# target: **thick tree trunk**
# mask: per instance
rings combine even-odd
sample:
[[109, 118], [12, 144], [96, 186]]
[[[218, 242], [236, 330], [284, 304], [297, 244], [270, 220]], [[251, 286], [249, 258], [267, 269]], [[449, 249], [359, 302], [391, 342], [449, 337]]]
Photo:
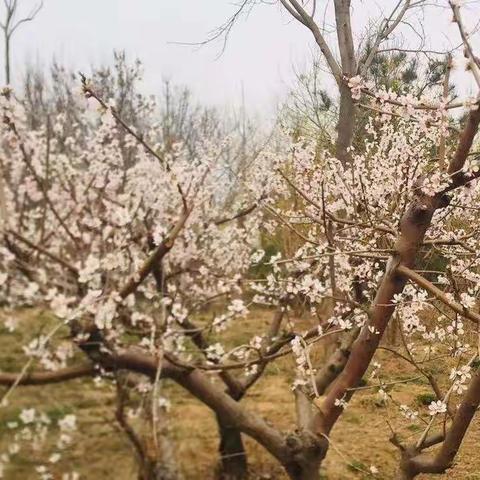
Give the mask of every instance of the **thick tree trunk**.
[[402, 470], [401, 468], [397, 474], [397, 478], [400, 480], [412, 480], [414, 479], [416, 475], [409, 472], [410, 471]]
[[282, 463], [288, 475], [291, 480], [320, 480], [320, 467], [322, 462], [326, 455], [329, 445], [328, 440], [324, 437], [319, 437], [304, 429], [300, 429], [295, 433], [289, 435], [286, 440], [287, 445], [290, 451], [288, 460]]
[[299, 464], [287, 465], [285, 468], [288, 475], [291, 480], [320, 480], [320, 471], [321, 459], [312, 460], [312, 461]]
[[244, 480], [247, 476], [247, 458], [240, 431], [236, 428], [230, 426], [226, 423], [217, 415], [217, 419], [220, 438], [219, 450], [220, 460], [218, 475], [219, 480]]

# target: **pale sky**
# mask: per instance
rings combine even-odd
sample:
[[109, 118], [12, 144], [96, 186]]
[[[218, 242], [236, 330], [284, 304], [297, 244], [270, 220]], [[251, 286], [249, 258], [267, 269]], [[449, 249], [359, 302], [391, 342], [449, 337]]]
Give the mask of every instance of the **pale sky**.
[[[292, 75], [292, 64], [301, 67], [311, 58], [312, 44], [309, 34], [293, 22], [275, 6], [258, 6], [247, 20], [241, 20], [231, 34], [225, 52], [217, 59], [222, 47], [221, 41], [201, 47], [177, 45], [170, 42], [198, 42], [207, 38], [209, 32], [223, 23], [234, 10], [229, 1], [215, 0], [45, 0], [45, 5], [35, 21], [21, 27], [13, 41], [14, 71], [18, 78], [26, 58], [47, 63], [54, 55], [60, 62], [88, 73], [90, 65], [111, 61], [113, 49], [125, 49], [131, 59], [138, 57], [144, 62], [146, 92], [158, 94], [162, 78], [170, 78], [173, 82], [190, 86], [198, 99], [204, 103], [222, 105], [241, 101], [242, 83], [247, 106], [256, 110], [267, 108], [280, 96], [284, 94]], [[32, 0], [19, 0], [26, 5], [34, 5]]]
[[[61, 63], [88, 74], [91, 65], [111, 61], [113, 49], [125, 49], [131, 59], [138, 57], [143, 61], [145, 70], [145, 91], [152, 94], [159, 93], [162, 78], [169, 78], [175, 83], [188, 85], [201, 103], [219, 105], [240, 104], [243, 84], [246, 105], [251, 110], [262, 114], [272, 109], [277, 99], [282, 98], [293, 81], [293, 66], [300, 70], [308, 64], [317, 48], [313, 42], [310, 33], [275, 5], [258, 5], [248, 18], [240, 20], [231, 33], [225, 52], [217, 59], [222, 46], [221, 42], [209, 44], [201, 48], [174, 44], [173, 42], [199, 42], [207, 38], [210, 31], [222, 24], [236, 8], [230, 0], [44, 0], [44, 7], [34, 22], [22, 26], [13, 40], [13, 64], [14, 80], [19, 78], [26, 59], [48, 64], [54, 55]], [[457, 34], [455, 28], [448, 24], [448, 15], [437, 15], [427, 21], [440, 45], [444, 46]], [[367, 16], [394, 2], [390, 0], [359, 0], [354, 3], [354, 23], [365, 24]], [[35, 4], [35, 0], [19, 0], [26, 10]]]

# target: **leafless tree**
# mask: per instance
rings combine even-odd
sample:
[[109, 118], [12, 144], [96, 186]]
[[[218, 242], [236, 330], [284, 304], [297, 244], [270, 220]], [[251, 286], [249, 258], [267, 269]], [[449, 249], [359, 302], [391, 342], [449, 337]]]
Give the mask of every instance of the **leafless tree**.
[[5, 80], [6, 84], [10, 84], [11, 80], [11, 44], [13, 35], [21, 25], [34, 20], [37, 15], [43, 7], [43, 0], [38, 4], [25, 16], [18, 18], [19, 14], [18, 12], [19, 6], [18, 0], [4, 0], [5, 15], [3, 20], [0, 24], [0, 28], [2, 29], [4, 38], [4, 50], [5, 72]]

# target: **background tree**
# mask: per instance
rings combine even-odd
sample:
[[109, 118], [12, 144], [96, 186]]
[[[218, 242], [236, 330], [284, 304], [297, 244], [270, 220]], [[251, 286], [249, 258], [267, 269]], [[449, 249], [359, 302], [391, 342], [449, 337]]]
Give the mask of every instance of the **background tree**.
[[0, 22], [0, 26], [3, 32], [4, 42], [5, 79], [5, 82], [8, 86], [11, 82], [11, 46], [12, 38], [17, 29], [23, 24], [32, 21], [40, 11], [43, 6], [43, 0], [25, 16], [19, 19], [19, 12], [18, 14], [19, 4], [18, 0], [4, 0], [4, 18], [3, 22]]

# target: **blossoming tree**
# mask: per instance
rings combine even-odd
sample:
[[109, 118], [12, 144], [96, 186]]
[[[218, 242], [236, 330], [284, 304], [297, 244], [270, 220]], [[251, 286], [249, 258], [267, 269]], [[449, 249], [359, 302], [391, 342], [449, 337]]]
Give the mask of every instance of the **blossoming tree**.
[[[180, 143], [159, 142], [158, 127], [152, 120], [142, 132], [126, 123], [110, 99], [100, 96], [95, 84], [82, 76], [83, 95], [101, 112], [82, 111], [77, 124], [64, 136], [65, 117], [31, 130], [25, 123], [25, 111], [10, 89], [3, 90], [0, 208], [2, 233], [0, 283], [1, 298], [10, 310], [25, 306], [45, 307], [54, 315], [55, 327], [35, 338], [23, 349], [27, 357], [22, 372], [0, 374], [0, 384], [7, 386], [4, 404], [21, 385], [54, 383], [84, 376], [104, 376], [117, 385], [117, 419], [134, 446], [140, 465], [140, 479], [171, 478], [177, 472], [164, 469], [162, 432], [158, 431], [167, 401], [159, 393], [165, 378], [176, 383], [213, 411], [218, 421], [226, 478], [242, 478], [247, 471], [241, 435], [248, 435], [266, 449], [294, 480], [315, 480], [331, 443], [330, 435], [355, 392], [375, 388], [389, 407], [391, 440], [399, 449], [398, 477], [410, 480], [421, 473], [441, 473], [450, 468], [480, 402], [477, 295], [478, 291], [478, 161], [472, 149], [480, 121], [477, 96], [461, 101], [449, 97], [447, 67], [444, 82], [417, 96], [376, 89], [364, 78], [374, 56], [407, 14], [424, 2], [400, 2], [378, 31], [369, 48], [355, 53], [348, 0], [334, 1], [340, 59], [338, 63], [315, 20], [315, 14], [295, 0], [280, 1], [289, 14], [312, 31], [339, 88], [340, 98], [335, 152], [309, 139], [293, 139], [289, 132], [279, 132], [272, 143], [253, 153], [236, 173], [239, 186], [234, 199], [225, 209], [225, 180], [231, 166], [221, 160], [229, 142], [198, 138], [194, 155]], [[296, 424], [286, 433], [241, 402], [275, 360], [292, 354], [295, 360]], [[375, 357], [381, 350], [412, 366], [431, 387], [435, 399], [422, 412], [396, 399], [395, 382], [387, 379]], [[153, 453], [124, 415], [129, 391], [148, 392]], [[258, 330], [250, 340], [228, 347], [224, 337], [231, 330], [242, 328], [242, 318], [259, 306], [270, 308], [272, 318], [267, 331]], [[450, 1], [450, 8], [461, 37], [469, 72], [480, 87], [480, 64], [472, 49], [458, 2]], [[269, 236], [293, 236], [291, 249], [266, 256], [257, 232]], [[49, 422], [28, 408], [11, 430], [33, 426], [41, 433]], [[74, 416], [60, 420], [56, 460], [75, 426]], [[358, 108], [370, 111], [359, 145], [352, 146]], [[291, 312], [299, 302], [307, 307], [311, 326], [306, 330]], [[381, 343], [390, 323], [397, 323], [401, 346]], [[320, 362], [313, 355], [318, 345], [330, 339], [337, 340], [329, 355]], [[408, 420], [424, 424], [415, 442], [404, 440]], [[430, 366], [444, 356], [452, 359], [452, 370], [433, 374]], [[55, 474], [55, 461], [43, 464], [38, 473], [49, 479]], [[68, 347], [55, 341], [57, 333], [68, 336]], [[464, 118], [450, 114], [464, 108]], [[366, 473], [377, 475], [377, 466]]]

